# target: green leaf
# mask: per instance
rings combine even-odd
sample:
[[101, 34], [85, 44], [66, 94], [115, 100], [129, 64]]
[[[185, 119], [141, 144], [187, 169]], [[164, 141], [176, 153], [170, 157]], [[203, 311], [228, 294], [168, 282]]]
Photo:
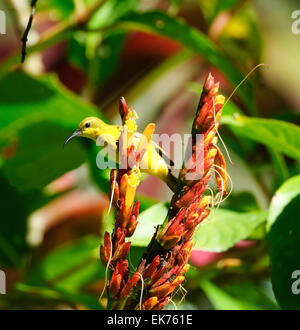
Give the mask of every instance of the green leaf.
[[271, 157], [273, 166], [276, 171], [276, 177], [275, 188], [278, 188], [283, 182], [289, 178], [289, 170], [283, 155], [279, 152], [273, 149], [274, 148], [269, 148], [269, 152]]
[[266, 221], [267, 213], [262, 211], [256, 212], [250, 212], [244, 213], [236, 212], [224, 209], [217, 209], [216, 211], [212, 210], [210, 216], [201, 223], [194, 236], [195, 248], [213, 252], [220, 252], [225, 251], [232, 247], [241, 240], [245, 239], [261, 224]]
[[300, 295], [292, 292], [292, 284], [298, 278], [292, 278], [293, 271], [300, 269], [299, 247], [300, 237], [300, 226], [299, 222], [300, 206], [300, 174], [286, 181], [276, 192], [271, 202], [268, 220], [268, 237], [270, 257], [272, 269], [272, 283], [274, 292], [277, 300], [281, 307], [287, 309], [300, 309]]
[[201, 287], [210, 300], [214, 307], [218, 310], [271, 310], [276, 309], [276, 305], [261, 291], [259, 287], [250, 282], [242, 282], [225, 286], [224, 288], [220, 288], [213, 283], [208, 281], [201, 281]]
[[300, 128], [293, 124], [278, 120], [258, 118], [251, 118], [239, 115], [234, 118], [230, 116], [222, 116], [222, 123], [234, 128], [234, 132], [242, 136], [244, 136], [252, 140], [265, 145], [279, 151], [288, 156], [295, 159], [300, 159]]
[[[95, 280], [95, 274], [100, 275], [102, 269], [102, 273], [104, 277], [105, 270], [99, 259], [99, 254], [100, 238], [92, 236], [87, 236], [58, 248], [42, 259], [32, 270], [28, 276], [25, 284], [37, 286], [42, 286], [46, 284], [59, 288], [75, 289], [83, 285], [88, 284], [89, 280], [87, 279]], [[95, 262], [99, 263], [99, 267], [95, 266]]]
[[[98, 297], [92, 295], [74, 291], [70, 291], [56, 288], [57, 289], [50, 289], [46, 287], [39, 287], [28, 285], [21, 283], [17, 283], [16, 288], [17, 292], [19, 292], [23, 294], [27, 294], [31, 296], [39, 296], [47, 300], [55, 300], [78, 304], [82, 305], [89, 309], [94, 310], [94, 309], [99, 310], [104, 309], [99, 305], [98, 301]], [[24, 296], [24, 300], [27, 298]], [[24, 306], [20, 306], [21, 309]]]
[[154, 198], [142, 195], [137, 195], [137, 200], [141, 201], [140, 202], [140, 211], [139, 209], [140, 214], [144, 211], [158, 203], [159, 202], [155, 199]]
[[74, 4], [74, 0], [62, 0], [64, 1], [58, 0], [48, 0], [44, 1], [38, 2], [37, 9], [38, 11], [45, 10], [50, 10], [55, 11], [56, 14], [59, 15], [59, 19], [64, 20], [62, 19], [66, 19], [71, 15], [75, 8]]
[[274, 223], [279, 216], [287, 205], [300, 194], [300, 175], [297, 176], [293, 177], [286, 181], [276, 192], [272, 199], [270, 206], [267, 224], [267, 229], [271, 229], [270, 228]]
[[97, 145], [93, 142], [89, 144], [88, 151], [88, 163], [90, 171], [91, 176], [95, 184], [96, 184], [100, 191], [104, 192], [104, 193], [108, 194], [110, 190], [110, 168], [104, 169], [99, 169], [96, 162], [97, 156], [100, 151], [100, 153], [102, 152]]
[[216, 14], [220, 13], [222, 11], [233, 9], [234, 9], [234, 7], [238, 5], [243, 1], [241, 0], [218, 0], [216, 6]]
[[240, 63], [241, 66], [249, 69], [249, 63], [261, 63], [262, 47], [262, 43], [261, 30], [258, 24], [258, 20], [251, 5], [244, 5], [239, 8], [234, 9], [230, 19], [222, 31], [218, 39], [218, 41], [224, 53], [228, 55], [236, 63]]
[[33, 124], [29, 125], [18, 132], [19, 141], [16, 154], [12, 157], [7, 159], [3, 166], [3, 171], [11, 185], [22, 191], [28, 190], [41, 189], [55, 179], [62, 175], [66, 172], [75, 168], [82, 164], [86, 158], [86, 154], [79, 140], [73, 141], [63, 150], [62, 143], [66, 138], [66, 130], [62, 127], [50, 122], [39, 122], [39, 125]]
[[214, 0], [208, 1], [202, 0], [198, 0], [197, 2], [200, 7], [201, 11], [203, 14], [206, 20], [210, 24], [218, 14], [222, 11], [229, 10], [233, 10], [234, 8], [241, 0]]
[[[108, 34], [100, 43], [100, 39], [93, 48], [88, 41], [88, 37], [91, 33], [87, 34], [83, 32], [77, 32], [70, 41], [69, 46], [69, 57], [72, 64], [87, 72], [90, 78], [97, 86], [101, 86], [117, 69], [121, 52], [123, 48], [123, 43], [126, 35], [124, 32], [117, 31]], [[96, 37], [99, 37], [99, 33], [97, 33]]]
[[[233, 142], [229, 141], [229, 142], [224, 138], [226, 144], [228, 148], [229, 153], [233, 163], [232, 165], [229, 161], [227, 164], [227, 170], [231, 178], [233, 183], [238, 182], [240, 184], [233, 184], [233, 193], [248, 192], [252, 193], [258, 203], [260, 208], [264, 210], [269, 207], [269, 200], [253, 173], [250, 162], [246, 161], [240, 156], [236, 152], [233, 148]], [[230, 198], [227, 199], [230, 200]]]
[[[119, 27], [132, 30], [142, 30], [147, 32], [160, 34], [172, 39], [180, 43], [203, 57], [213, 65], [217, 67], [222, 71], [232, 84], [233, 88], [241, 82], [244, 77], [221, 52], [216, 45], [211, 42], [208, 37], [195, 28], [189, 26], [182, 20], [168, 16], [161, 12], [148, 12], [140, 14], [136, 13], [131, 13], [122, 18], [118, 21], [116, 26]], [[238, 92], [247, 107], [252, 114], [256, 112], [253, 100], [253, 88], [249, 81], [247, 81], [239, 88]]]
[[34, 124], [38, 125], [40, 121], [52, 121], [70, 130], [74, 130], [83, 118], [89, 116], [101, 116], [96, 107], [83, 101], [77, 96], [66, 89], [62, 86], [54, 75], [44, 75], [38, 78], [32, 77], [20, 71], [16, 71], [7, 75], [0, 80], [0, 87], [1, 91], [0, 98], [0, 144], [10, 138], [14, 138], [18, 130], [30, 124]]
[[25, 201], [22, 195], [13, 187], [9, 185], [2, 173], [0, 173], [0, 179], [1, 193], [2, 197], [0, 201], [1, 216], [0, 221], [0, 268], [5, 266], [8, 267], [13, 267], [20, 266], [22, 257], [27, 250], [27, 245], [25, 240], [27, 228], [26, 223], [27, 211]]
[[[88, 260], [81, 265], [80, 267], [76, 267], [75, 271], [70, 272], [68, 275], [63, 277], [57, 281], [55, 281], [55, 289], [61, 289], [73, 291], [78, 289], [83, 288], [93, 283], [97, 283], [100, 279], [104, 281], [105, 269], [102, 264], [99, 258], [93, 260]], [[98, 247], [99, 249], [100, 243]]]
[[129, 260], [129, 264], [131, 271], [135, 272], [140, 262], [146, 249], [146, 247], [136, 246], [134, 241], [131, 242], [134, 244], [134, 245], [130, 247], [129, 253], [127, 259]]
[[102, 29], [111, 25], [121, 18], [123, 16], [129, 12], [129, 11], [135, 10], [140, 1], [136, 0], [131, 0], [123, 1], [115, 0], [111, 0], [105, 2], [101, 7], [93, 16], [88, 23], [88, 28], [93, 29], [97, 29], [101, 28]]
[[247, 192], [243, 192], [236, 194], [232, 193], [229, 198], [228, 198], [223, 202], [222, 206], [226, 208], [227, 209], [232, 210], [238, 212], [248, 212], [255, 211], [259, 210], [259, 206], [255, 197], [253, 193]]
[[[94, 33], [90, 32], [89, 33], [79, 32], [75, 33], [69, 44], [69, 55], [71, 62], [82, 69], [87, 72], [92, 82], [99, 86], [101, 86], [117, 69], [121, 52], [123, 48], [123, 44], [126, 34], [124, 31], [106, 31], [100, 34], [98, 31]], [[138, 0], [119, 1], [120, 0], [110, 0], [103, 3], [103, 4], [91, 18], [87, 25], [89, 29], [102, 29], [106, 28], [114, 23], [127, 13], [133, 10], [138, 6], [139, 2]]]
[[2, 92], [0, 96], [0, 145], [6, 146], [13, 141], [16, 146], [16, 154], [4, 161], [4, 172], [11, 184], [21, 190], [29, 190], [41, 188], [67, 171], [78, 167], [86, 158], [82, 142], [73, 141], [62, 151], [63, 143], [84, 117], [91, 116], [102, 117], [95, 107], [82, 101], [76, 96], [62, 87], [60, 83], [52, 76], [47, 75], [40, 78], [33, 78], [22, 72], [14, 72], [0, 80], [0, 88]]
[[155, 231], [155, 226], [160, 225], [163, 223], [167, 215], [168, 207], [167, 203], [159, 203], [149, 208], [145, 211], [139, 214], [138, 219], [138, 225], [134, 234], [131, 240], [135, 246], [147, 246], [151, 239]]

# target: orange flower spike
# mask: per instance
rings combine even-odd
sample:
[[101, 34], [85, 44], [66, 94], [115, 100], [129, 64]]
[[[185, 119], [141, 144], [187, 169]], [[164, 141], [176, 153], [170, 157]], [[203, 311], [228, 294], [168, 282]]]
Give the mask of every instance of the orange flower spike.
[[214, 102], [215, 106], [214, 113], [215, 111], [214, 120], [216, 122], [218, 122], [222, 114], [222, 108], [224, 104], [225, 100], [225, 97], [221, 94], [216, 96]]
[[214, 82], [214, 78], [211, 73], [210, 71], [209, 73], [203, 87], [203, 91], [207, 93], [208, 92], [211, 90], [215, 83]]
[[143, 303], [142, 308], [144, 310], [152, 310], [155, 306], [156, 305], [157, 305], [159, 301], [157, 297], [153, 296], [155, 297], [152, 297], [148, 299]]
[[126, 101], [124, 97], [121, 97], [119, 105], [119, 111], [123, 124], [124, 124], [126, 119], [128, 115], [128, 109]]
[[158, 254], [152, 261], [150, 265], [148, 266], [144, 272], [143, 277], [144, 279], [148, 278], [152, 278], [153, 274], [156, 272], [157, 268], [158, 267], [160, 263], [160, 258]]
[[136, 120], [138, 117], [135, 111], [130, 107], [128, 110], [128, 115], [126, 116], [125, 123], [126, 127], [127, 125], [127, 130], [130, 135], [131, 135], [137, 131], [137, 127]]
[[196, 128], [194, 129], [199, 129], [208, 115], [210, 110], [210, 108], [208, 104], [206, 103], [204, 103], [198, 116], [196, 117], [194, 127]]
[[125, 276], [125, 274], [128, 268], [128, 261], [126, 260], [119, 260], [121, 261], [117, 261], [114, 272], [112, 273], [112, 277], [110, 282], [109, 289], [113, 291], [111, 292], [113, 296], [116, 296], [120, 290], [122, 283], [123, 280]]
[[138, 221], [137, 221], [135, 216], [132, 216], [129, 223], [127, 225], [127, 231], [126, 235], [127, 237], [131, 237], [135, 231], [136, 227], [137, 227]]
[[125, 169], [127, 169], [128, 165], [128, 150], [127, 146], [128, 136], [127, 127], [125, 126], [123, 126], [123, 130], [121, 132], [119, 139], [120, 160], [120, 168]]
[[179, 285], [184, 281], [185, 277], [180, 275], [181, 276], [177, 276], [171, 283], [173, 287], [174, 285], [174, 289], [175, 288]]
[[124, 299], [127, 295], [128, 296], [131, 290], [138, 282], [141, 278], [141, 276], [139, 272], [137, 272], [133, 274], [133, 275], [127, 282], [123, 288], [120, 294], [120, 300]]
[[149, 294], [152, 296], [156, 296], [159, 298], [163, 298], [171, 294], [177, 286], [181, 284], [184, 280], [184, 276], [180, 276], [182, 275], [178, 276], [170, 283], [171, 282], [167, 282], [155, 288], [149, 290]]
[[112, 254], [112, 245], [110, 237], [110, 234], [107, 232], [105, 232], [104, 239], [104, 246], [101, 246], [100, 249], [100, 257], [102, 262], [104, 266], [107, 266], [108, 263], [111, 258]]
[[129, 237], [133, 234], [135, 230], [138, 223], [137, 219], [139, 211], [140, 203], [140, 201], [137, 201], [135, 204], [134, 208], [133, 208], [131, 217], [127, 225], [127, 231], [126, 236]]
[[219, 123], [215, 123], [217, 124], [213, 126], [205, 133], [204, 138], [204, 146], [206, 146], [206, 147], [210, 145], [211, 144], [213, 139], [214, 139], [217, 132], [218, 126], [219, 128]]
[[157, 236], [157, 240], [165, 250], [171, 249], [180, 239], [184, 231], [184, 225], [182, 221], [186, 215], [186, 209], [181, 209], [179, 213], [171, 220], [169, 222]]
[[122, 280], [122, 276], [120, 274], [116, 274], [115, 271], [112, 275], [109, 285], [109, 292], [112, 297], [115, 297], [118, 293], [120, 289]]
[[199, 196], [200, 195], [205, 191], [207, 187], [207, 183], [209, 180], [211, 176], [212, 172], [210, 169], [202, 178], [202, 179], [193, 185], [180, 199], [175, 202], [175, 205], [177, 209], [181, 209], [183, 207], [188, 207], [195, 196]]
[[111, 170], [110, 177], [110, 193], [111, 195], [114, 190], [114, 194], [113, 199], [112, 198], [114, 204], [116, 204], [118, 200], [120, 195], [119, 186], [118, 182], [117, 181], [117, 171], [115, 170]]
[[226, 169], [226, 164], [225, 159], [219, 147], [215, 146], [217, 150], [216, 157], [215, 155], [214, 162], [216, 166], [217, 164], [216, 169], [219, 172], [215, 172], [215, 176], [218, 189], [218, 190], [224, 197], [226, 194], [227, 187], [228, 181], [228, 177]]
[[206, 161], [213, 160], [215, 157], [217, 153], [217, 149], [215, 146], [211, 148], [206, 155], [204, 159], [204, 163]]
[[174, 231], [172, 236], [169, 232], [165, 237], [161, 236], [157, 238], [159, 239], [157, 239], [162, 247], [166, 250], [168, 250], [175, 246], [180, 240], [182, 235], [184, 231], [184, 226], [183, 224], [179, 224], [177, 229], [175, 233]]
[[212, 200], [212, 197], [210, 195], [206, 195], [202, 197], [198, 205], [197, 206], [198, 208], [203, 209], [210, 205]]
[[120, 196], [126, 196], [126, 192], [128, 184], [128, 174], [126, 173], [121, 177], [120, 184]]
[[204, 85], [200, 100], [198, 106], [192, 129], [192, 134], [200, 133], [204, 132], [214, 121], [213, 104], [213, 100], [218, 92], [219, 88], [219, 83], [214, 83], [214, 77], [209, 73]]
[[163, 309], [163, 307], [172, 299], [169, 297], [165, 297], [167, 298], [163, 298], [156, 306], [154, 306], [153, 310], [159, 310]]
[[124, 96], [120, 99], [119, 110], [122, 120], [123, 123], [125, 136], [124, 135], [123, 144], [124, 148], [129, 148], [131, 143], [131, 138], [133, 134], [137, 131], [137, 127], [136, 120], [138, 117], [136, 113], [132, 108], [127, 106]]
[[185, 264], [181, 270], [180, 273], [181, 276], [185, 276], [183, 275], [189, 270], [191, 266], [189, 264]]
[[167, 282], [157, 287], [153, 288], [150, 289], [149, 292], [151, 296], [157, 296], [158, 298], [162, 298], [167, 296], [174, 291], [174, 289], [184, 281], [184, 276], [178, 276], [170, 283], [171, 282]]
[[117, 227], [115, 232], [114, 239], [115, 237], [114, 244], [114, 250], [113, 248], [114, 252], [118, 247], [120, 245], [124, 243], [125, 241], [125, 234], [124, 229], [120, 228], [122, 227]]
[[178, 271], [179, 267], [180, 266], [176, 266], [174, 267], [163, 275], [160, 279], [153, 284], [151, 288], [154, 288], [159, 286], [166, 282], [170, 277]]
[[149, 294], [152, 296], [155, 296], [159, 298], [163, 298], [170, 294], [175, 288], [175, 287], [173, 288], [172, 284], [169, 282], [168, 282], [154, 288], [152, 288], [149, 290]]
[[127, 242], [122, 244], [121, 244], [117, 249], [114, 254], [113, 260], [115, 261], [120, 259], [124, 259], [126, 258], [130, 248], [131, 242]]
[[189, 257], [192, 251], [193, 246], [194, 244], [192, 240], [189, 241], [187, 241], [183, 246], [183, 248], [188, 254]]
[[165, 272], [170, 266], [171, 265], [167, 262], [161, 267], [153, 274], [151, 279], [148, 284], [149, 287], [153, 285], [155, 283], [162, 277]]
[[125, 144], [128, 150], [129, 149], [132, 143], [132, 138], [134, 134], [137, 130], [137, 127], [136, 120], [138, 117], [135, 111], [134, 111], [130, 108], [132, 107], [128, 108], [128, 113], [125, 120], [124, 125], [124, 129], [127, 133], [126, 144], [124, 142], [124, 146]]
[[216, 83], [215, 83], [209, 91], [208, 96], [211, 97], [215, 96], [219, 91], [219, 89], [220, 83], [218, 82]]
[[140, 179], [140, 172], [138, 168], [132, 169], [128, 177], [127, 185], [125, 195], [125, 214], [128, 215], [129, 215], [129, 210], [131, 210], [132, 204], [133, 206], [136, 190], [140, 182], [139, 177]]

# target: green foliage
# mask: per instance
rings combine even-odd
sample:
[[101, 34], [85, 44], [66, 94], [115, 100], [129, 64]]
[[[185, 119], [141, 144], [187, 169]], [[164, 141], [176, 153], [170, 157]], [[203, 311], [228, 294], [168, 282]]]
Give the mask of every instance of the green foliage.
[[0, 80], [0, 87], [1, 91], [0, 100], [0, 143], [16, 136], [20, 129], [31, 124], [37, 124], [41, 121], [50, 121], [62, 126], [67, 130], [74, 130], [82, 119], [87, 116], [101, 116], [95, 107], [83, 101], [63, 87], [53, 75], [44, 75], [39, 78], [32, 77], [20, 71], [16, 71], [7, 75]]
[[259, 208], [259, 206], [256, 199], [255, 199], [254, 195], [248, 192], [241, 192], [243, 193], [235, 194], [231, 194], [229, 199], [228, 197], [225, 201], [224, 200], [223, 206], [227, 209], [239, 212], [246, 212], [257, 211]]
[[300, 296], [292, 292], [292, 283], [296, 280], [292, 278], [292, 273], [299, 268], [299, 252], [300, 230], [299, 222], [300, 202], [300, 176], [296, 176], [286, 181], [276, 192], [272, 200], [268, 220], [268, 228], [269, 226], [268, 239], [272, 270], [272, 279], [273, 289], [277, 300], [282, 308], [289, 309], [300, 309]]
[[[208, 281], [201, 282], [201, 287], [207, 295], [212, 303], [215, 309], [220, 310], [272, 310], [277, 309], [275, 304], [268, 298], [258, 286], [250, 282], [242, 282], [235, 284], [228, 285], [224, 288], [220, 288], [213, 283]], [[245, 296], [245, 291], [247, 293]]]
[[300, 159], [300, 128], [294, 124], [288, 123], [283, 121], [271, 119], [253, 118], [242, 116], [236, 116], [235, 118], [228, 116], [223, 116], [222, 122], [234, 128], [235, 132], [250, 139], [263, 144], [283, 153], [288, 156], [295, 159]]
[[87, 34], [79, 31], [70, 41], [69, 46], [69, 56], [71, 63], [78, 67], [84, 71], [88, 68], [89, 75], [92, 82], [98, 86], [100, 86], [115, 72], [118, 67], [120, 54], [121, 54], [123, 44], [125, 37], [125, 32], [119, 32], [111, 33], [102, 41], [99, 37], [99, 33], [91, 34], [92, 33]]
[[147, 246], [151, 239], [155, 231], [155, 226], [162, 224], [167, 215], [168, 207], [167, 203], [158, 203], [139, 214], [138, 221], [139, 221], [139, 225], [136, 230], [132, 238], [135, 246]]
[[43, 10], [50, 10], [54, 11], [59, 18], [60, 19], [65, 19], [69, 17], [73, 12], [75, 8], [74, 1], [72, 0], [66, 0], [62, 1], [58, 0], [47, 0], [38, 3], [38, 9]]
[[267, 219], [267, 213], [261, 211], [242, 213], [220, 208], [216, 210], [212, 210], [211, 214], [202, 222], [194, 235], [195, 247], [204, 250], [214, 252], [220, 252], [225, 251], [232, 247], [241, 240], [245, 239], [260, 225]]
[[117, 1], [119, 0], [111, 0], [105, 2], [101, 8], [96, 13], [91, 19], [88, 23], [88, 28], [93, 29], [102, 29], [107, 27], [118, 21], [121, 17], [125, 15], [129, 12], [137, 8], [139, 1], [137, 0]]
[[[149, 13], [137, 14], [133, 13], [126, 16], [120, 20], [120, 27], [132, 29], [144, 30], [144, 31], [161, 34], [180, 43], [203, 57], [213, 65], [217, 67], [221, 70], [234, 86], [242, 82], [243, 76], [220, 51], [215, 44], [210, 41], [206, 36], [197, 30], [189, 26], [182, 20], [170, 17], [161, 12], [147, 12]], [[249, 81], [246, 81], [240, 88], [238, 92], [251, 113], [256, 113], [253, 101], [253, 89]]]
[[[29, 125], [19, 131], [18, 137], [19, 139], [16, 155], [6, 161], [3, 167], [3, 172], [12, 186], [16, 187], [20, 190], [29, 190], [40, 189], [66, 172], [75, 168], [82, 164], [86, 157], [86, 154], [78, 141], [75, 141], [63, 150], [61, 142], [66, 139], [66, 129], [53, 123], [40, 121], [39, 123]], [[59, 165], [55, 160], [60, 159]], [[35, 143], [39, 140], [39, 144]]]
[[242, 1], [240, 0], [211, 0], [213, 1], [197, 0], [198, 3], [209, 25], [212, 21], [220, 12], [227, 10], [231, 10], [232, 9]]
[[[53, 289], [49, 289], [48, 287], [39, 287], [29, 286], [22, 283], [18, 283], [16, 287], [16, 291], [20, 294], [24, 294], [25, 299], [27, 300], [30, 296], [29, 301], [37, 297], [45, 301], [54, 301], [54, 305], [58, 306], [64, 303], [71, 303], [72, 305], [76, 305], [80, 304], [86, 308], [94, 310], [100, 310], [102, 309], [98, 302], [98, 297], [88, 294], [76, 292], [73, 292], [69, 290], [65, 290], [57, 288]], [[15, 309], [17, 307], [21, 308], [24, 306], [17, 306], [14, 302], [13, 308]], [[40, 306], [37, 307], [40, 308]]]
[[0, 200], [1, 216], [0, 237], [0, 267], [8, 266], [9, 267], [15, 267], [18, 265], [22, 264], [21, 258], [27, 251], [25, 238], [26, 234], [26, 224], [24, 220], [27, 215], [27, 211], [26, 202], [23, 197], [14, 187], [10, 186], [4, 176], [0, 172], [0, 182], [2, 198]]
[[[0, 82], [0, 87], [3, 92], [0, 97], [0, 144], [6, 145], [12, 141], [16, 141], [16, 155], [4, 162], [3, 171], [9, 182], [20, 190], [31, 190], [41, 188], [66, 172], [79, 166], [86, 158], [86, 153], [79, 141], [73, 141], [63, 151], [62, 146], [64, 141], [78, 125], [81, 120], [87, 116], [100, 116], [96, 108], [85, 103], [63, 88], [53, 76], [46, 76], [36, 79], [21, 72], [15, 72], [4, 77]], [[16, 89], [20, 90], [17, 94], [13, 91]]]
[[73, 291], [78, 289], [85, 285], [89, 284], [102, 278], [104, 278], [104, 268], [98, 258], [99, 241], [100, 241], [98, 237], [88, 236], [68, 244], [53, 251], [40, 262], [36, 264], [28, 276], [25, 283], [28, 285], [39, 286], [43, 286], [47, 284], [56, 288], [64, 289], [68, 289]]

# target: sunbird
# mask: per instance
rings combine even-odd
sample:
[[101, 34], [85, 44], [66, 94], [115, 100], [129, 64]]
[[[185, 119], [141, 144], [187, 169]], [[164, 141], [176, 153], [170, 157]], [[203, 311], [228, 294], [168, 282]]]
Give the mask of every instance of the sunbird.
[[[88, 117], [82, 120], [75, 132], [65, 141], [64, 146], [71, 140], [76, 137], [85, 137], [96, 141], [100, 137], [105, 141], [105, 145], [117, 151], [119, 146], [119, 138], [122, 131], [123, 127], [119, 125], [112, 125], [108, 124], [96, 117]], [[159, 178], [166, 182], [169, 187], [174, 191], [176, 190], [177, 180], [171, 172], [171, 168], [174, 164], [169, 158], [161, 147], [151, 140], [147, 147], [140, 164], [141, 171], [150, 174]], [[135, 132], [132, 141], [137, 145], [142, 136], [142, 134]], [[116, 152], [118, 162], [118, 152], [117, 153]]]

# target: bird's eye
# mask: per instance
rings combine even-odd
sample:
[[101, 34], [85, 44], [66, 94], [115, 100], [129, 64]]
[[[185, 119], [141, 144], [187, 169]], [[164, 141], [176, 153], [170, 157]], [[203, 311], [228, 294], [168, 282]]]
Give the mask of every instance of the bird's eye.
[[90, 126], [90, 122], [88, 122], [85, 124], [85, 128], [89, 128]]

